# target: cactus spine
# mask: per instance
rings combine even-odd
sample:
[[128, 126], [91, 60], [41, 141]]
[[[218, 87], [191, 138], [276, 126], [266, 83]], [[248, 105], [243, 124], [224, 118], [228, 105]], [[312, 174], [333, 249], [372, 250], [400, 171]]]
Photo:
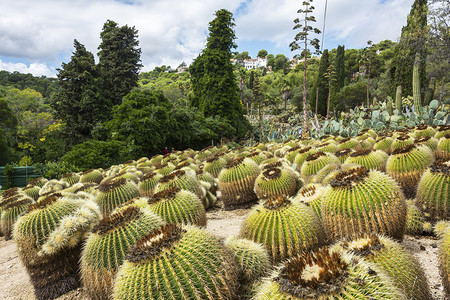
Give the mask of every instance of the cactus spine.
[[413, 95], [415, 112], [419, 114], [421, 106], [420, 81], [419, 71], [420, 61], [420, 54], [416, 53], [413, 70]]

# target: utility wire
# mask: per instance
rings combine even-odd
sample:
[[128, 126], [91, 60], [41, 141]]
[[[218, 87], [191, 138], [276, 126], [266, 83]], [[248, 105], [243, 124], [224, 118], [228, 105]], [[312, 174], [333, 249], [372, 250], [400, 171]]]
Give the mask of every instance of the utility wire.
[[322, 36], [320, 52], [322, 52], [323, 48], [323, 44], [325, 32], [326, 19], [327, 11], [327, 3], [328, 1], [326, 0], [325, 2], [324, 19], [322, 34]]

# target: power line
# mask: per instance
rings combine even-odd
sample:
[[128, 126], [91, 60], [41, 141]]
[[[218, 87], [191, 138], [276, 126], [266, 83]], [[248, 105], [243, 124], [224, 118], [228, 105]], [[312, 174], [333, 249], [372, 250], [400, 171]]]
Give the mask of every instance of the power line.
[[327, 10], [327, 3], [328, 1], [326, 0], [325, 2], [324, 19], [322, 34], [322, 36], [320, 52], [322, 52], [323, 48], [323, 44], [325, 31], [326, 20]]

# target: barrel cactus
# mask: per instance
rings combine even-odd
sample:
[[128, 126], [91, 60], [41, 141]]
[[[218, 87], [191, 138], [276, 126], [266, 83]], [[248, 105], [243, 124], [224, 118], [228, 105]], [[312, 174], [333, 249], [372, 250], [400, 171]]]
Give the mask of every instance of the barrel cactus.
[[204, 201], [205, 195], [206, 197], [205, 190], [201, 185], [196, 176], [196, 171], [189, 169], [179, 169], [181, 170], [176, 170], [161, 178], [160, 178], [158, 183], [155, 189], [155, 193], [161, 192], [166, 189], [169, 189], [173, 187], [177, 187], [181, 189], [189, 191], [195, 194], [200, 200]]
[[301, 188], [296, 195], [292, 200], [294, 202], [301, 202], [308, 206], [311, 206], [314, 211], [319, 218], [321, 218], [320, 208], [321, 206], [321, 199], [326, 188], [322, 184], [311, 183]]
[[193, 193], [186, 190], [182, 190], [177, 187], [172, 187], [156, 193], [148, 200], [150, 210], [159, 215], [168, 223], [191, 224], [201, 226], [206, 226], [206, 214], [205, 209], [200, 199]]
[[444, 287], [446, 290], [447, 294], [450, 294], [450, 222], [441, 222], [436, 223], [436, 229], [437, 233], [440, 238], [439, 252], [440, 268], [440, 272], [443, 279]]
[[163, 175], [153, 172], [150, 172], [143, 175], [138, 184], [138, 187], [140, 195], [146, 197], [151, 197], [153, 194], [157, 184], [158, 184], [159, 180], [159, 179], [163, 177]]
[[280, 195], [284, 195], [288, 197], [292, 196], [298, 191], [297, 184], [297, 178], [291, 170], [283, 168], [272, 167], [264, 170], [261, 173], [255, 180], [255, 186], [254, 190], [259, 199], [265, 199], [276, 196]]
[[406, 219], [406, 202], [399, 186], [393, 179], [384, 173], [377, 171], [370, 171], [363, 167], [359, 167], [344, 172], [340, 172], [331, 182], [327, 190], [324, 194], [321, 204], [321, 214], [325, 231], [331, 241], [347, 237], [354, 238], [366, 233], [384, 234], [402, 241]]
[[36, 299], [54, 299], [67, 292], [78, 287], [80, 283], [78, 271], [78, 262], [80, 257], [82, 236], [90, 229], [92, 225], [99, 221], [100, 213], [97, 206], [92, 202], [63, 197], [53, 194], [29, 206], [15, 224], [13, 232], [13, 238], [17, 245], [19, 256], [28, 271], [35, 290]]
[[344, 163], [347, 158], [355, 151], [353, 150], [348, 148], [346, 149], [339, 150], [334, 153], [335, 156], [339, 159], [340, 163]]
[[80, 177], [79, 182], [83, 183], [88, 182], [94, 182], [98, 184], [103, 180], [103, 175], [101, 171], [96, 169], [90, 169], [80, 173]]
[[61, 177], [61, 180], [68, 182], [69, 185], [71, 186], [76, 183], [78, 183], [80, 179], [80, 175], [76, 173], [72, 172], [66, 174]]
[[349, 137], [340, 141], [338, 145], [338, 150], [349, 149], [356, 149], [359, 145], [359, 141], [354, 138], [350, 137]]
[[25, 211], [28, 207], [28, 206], [34, 202], [33, 199], [24, 194], [17, 194], [5, 199], [0, 205], [1, 210], [0, 213], [0, 232], [4, 235], [6, 240], [11, 239], [11, 235], [13, 227], [13, 225], [21, 213]]
[[374, 145], [373, 149], [378, 150], [380, 150], [385, 152], [388, 154], [390, 154], [391, 150], [391, 146], [394, 140], [395, 139], [390, 136], [382, 136], [384, 137], [379, 137], [376, 141], [375, 145]]
[[368, 235], [351, 241], [340, 242], [335, 246], [353, 254], [362, 257], [366, 260], [376, 265], [388, 275], [396, 286], [401, 289], [408, 299], [425, 300], [431, 300], [432, 296], [424, 273], [418, 261], [410, 254], [398, 243], [387, 237], [372, 235]]
[[450, 134], [450, 125], [442, 125], [438, 126], [436, 133], [434, 137], [438, 139], [439, 139], [443, 137], [447, 134]]
[[374, 264], [356, 256], [339, 252], [333, 252], [326, 247], [302, 253], [281, 264], [270, 276], [262, 280], [256, 287], [253, 299], [258, 300], [286, 300], [321, 299], [338, 299], [342, 300], [351, 299], [406, 299], [405, 295], [392, 282], [390, 277]]
[[417, 206], [424, 211], [426, 218], [430, 221], [435, 222], [441, 220], [450, 220], [450, 199], [449, 195], [450, 191], [450, 159], [439, 160], [431, 165], [430, 168], [425, 171], [418, 184], [416, 200]]
[[405, 234], [414, 235], [422, 235], [424, 232], [424, 221], [425, 221], [423, 212], [417, 207], [414, 201], [415, 200], [408, 200], [406, 201], [407, 205], [407, 218], [405, 226]]
[[324, 167], [329, 164], [335, 163], [339, 163], [339, 159], [332, 154], [327, 154], [320, 151], [315, 153], [308, 156], [303, 164], [301, 168], [300, 173], [305, 182], [308, 183], [314, 175], [315, 175]]
[[415, 197], [417, 185], [423, 173], [434, 161], [434, 157], [432, 151], [427, 146], [421, 145], [415, 146], [413, 143], [404, 147], [394, 150], [386, 163], [386, 172], [398, 182], [407, 198], [413, 198]]
[[425, 137], [423, 136], [434, 137], [435, 135], [437, 130], [431, 126], [425, 125], [420, 125], [418, 126], [417, 126], [413, 133], [414, 137]]
[[236, 158], [228, 163], [220, 173], [218, 179], [218, 186], [225, 209], [228, 210], [247, 206], [256, 202], [257, 201], [257, 197], [254, 191], [254, 185], [256, 179], [260, 173], [260, 169], [254, 161], [248, 158]]
[[415, 138], [414, 143], [414, 144], [419, 145], [425, 145], [429, 147], [432, 151], [436, 158], [437, 154], [437, 149], [439, 141], [439, 140], [433, 137], [427, 136], [422, 136], [424, 137], [419, 137]]
[[395, 138], [391, 144], [390, 152], [392, 153], [394, 151], [405, 146], [409, 145], [414, 143], [414, 138], [406, 134], [403, 134]]
[[311, 147], [312, 146], [307, 146], [299, 150], [293, 162], [293, 168], [300, 172], [301, 170], [302, 165], [309, 155], [316, 153], [317, 151], [316, 149]]
[[238, 274], [237, 267], [230, 253], [211, 235], [205, 231], [194, 226], [186, 226], [182, 227], [170, 224], [154, 230], [143, 237], [130, 250], [123, 265], [119, 269], [114, 286], [113, 299], [230, 299], [235, 298], [237, 293], [237, 286]]
[[125, 178], [114, 177], [109, 179], [102, 182], [98, 187], [98, 193], [96, 197], [96, 201], [98, 204], [103, 215], [105, 216], [111, 213], [116, 207], [125, 202], [135, 197], [140, 196], [139, 190], [136, 184], [125, 179]]
[[380, 150], [376, 151], [370, 149], [365, 150], [357, 151], [353, 153], [346, 159], [345, 163], [353, 163], [358, 164], [367, 168], [368, 169], [375, 170], [384, 171], [386, 163], [388, 157], [386, 153]]
[[227, 162], [225, 159], [220, 156], [214, 156], [213, 158], [206, 160], [206, 162], [204, 164], [203, 170], [207, 171], [215, 177], [217, 178], [221, 170], [226, 166]]
[[448, 133], [440, 139], [437, 147], [437, 151], [436, 155], [438, 159], [446, 159], [450, 158], [450, 133]]
[[109, 299], [112, 293], [114, 279], [117, 272], [124, 260], [130, 247], [135, 244], [137, 240], [152, 230], [162, 226], [164, 223], [161, 217], [147, 210], [129, 204], [125, 206], [106, 217], [98, 224], [93, 228], [83, 248], [81, 259], [81, 276], [84, 288], [90, 299]]
[[322, 245], [325, 241], [323, 229], [320, 221], [312, 209], [303, 203], [291, 201], [281, 195], [275, 198], [270, 198], [254, 207], [241, 225], [240, 237], [249, 239], [255, 242], [263, 244], [271, 257], [273, 262], [277, 263], [299, 253], [304, 250], [308, 250]]

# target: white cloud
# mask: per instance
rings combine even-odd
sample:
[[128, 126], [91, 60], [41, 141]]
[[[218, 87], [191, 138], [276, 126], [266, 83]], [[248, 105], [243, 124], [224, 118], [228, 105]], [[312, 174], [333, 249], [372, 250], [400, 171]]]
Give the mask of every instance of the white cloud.
[[[296, 11], [300, 8], [301, 1], [295, 0], [164, 0], [119, 1], [107, 0], [33, 0], [0, 0], [0, 59], [17, 61], [22, 59], [33, 64], [24, 67], [31, 69], [33, 65], [42, 65], [42, 61], [48, 65], [47, 70], [52, 72], [70, 59], [74, 39], [85, 45], [88, 50], [96, 55], [100, 41], [100, 33], [105, 20], [110, 19], [121, 25], [135, 26], [138, 31], [144, 71], [151, 70], [155, 66], [165, 64], [175, 67], [183, 61], [190, 63], [204, 47], [209, 23], [214, 17], [214, 11], [224, 8], [236, 13], [235, 17], [237, 41], [271, 41], [278, 47], [287, 49], [294, 36], [293, 19], [297, 17]], [[386, 39], [396, 39], [400, 34], [401, 27], [406, 23], [406, 18], [413, 0], [390, 0], [386, 1], [368, 0], [336, 0], [328, 1], [327, 24], [325, 46], [334, 48], [336, 44], [327, 46], [327, 40], [346, 44], [346, 48], [363, 47], [369, 39], [375, 42]], [[316, 7], [314, 14], [317, 20], [316, 27], [322, 29], [323, 8], [325, 1], [317, 0], [313, 3]]]
[[56, 70], [50, 70], [48, 66], [44, 64], [40, 63], [32, 63], [28, 65], [27, 65], [23, 63], [19, 63], [3, 62], [0, 58], [0, 70], [5, 70], [9, 72], [13, 72], [16, 71], [20, 73], [28, 74], [29, 73], [35, 76], [41, 76], [54, 77], [55, 71]]

